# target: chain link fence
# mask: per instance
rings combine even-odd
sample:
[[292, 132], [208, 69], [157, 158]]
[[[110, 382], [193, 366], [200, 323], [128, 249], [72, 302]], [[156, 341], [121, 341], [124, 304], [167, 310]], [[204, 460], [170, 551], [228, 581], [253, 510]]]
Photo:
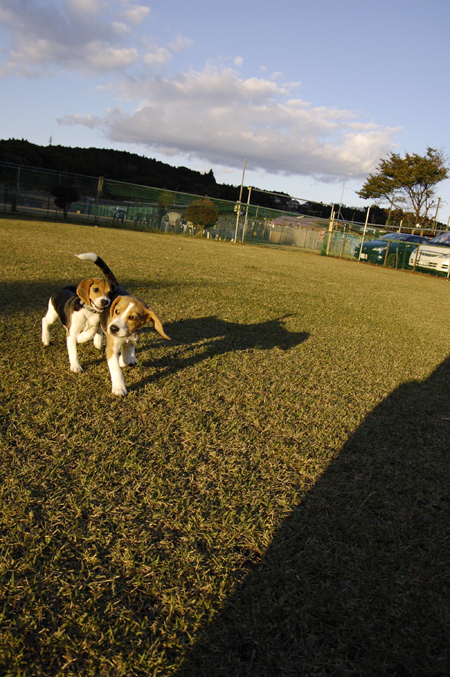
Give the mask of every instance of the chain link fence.
[[[239, 203], [207, 197], [218, 209], [217, 223], [203, 232], [183, 217], [190, 203], [203, 199], [201, 196], [115, 181], [100, 177], [92, 177], [64, 172], [0, 163], [0, 195], [5, 213], [59, 220], [110, 227], [184, 235], [278, 247], [295, 247], [324, 255], [355, 260], [365, 260], [358, 254], [361, 243], [378, 238], [387, 231], [384, 226], [358, 223], [332, 219], [332, 205], [329, 206], [330, 217], [325, 219], [243, 202]], [[416, 270], [416, 260], [412, 255], [418, 247], [414, 245], [406, 245], [402, 248], [393, 249], [374, 262], [384, 266]], [[75, 187], [79, 198], [71, 203], [66, 215], [63, 210], [55, 205], [54, 188], [59, 185]]]

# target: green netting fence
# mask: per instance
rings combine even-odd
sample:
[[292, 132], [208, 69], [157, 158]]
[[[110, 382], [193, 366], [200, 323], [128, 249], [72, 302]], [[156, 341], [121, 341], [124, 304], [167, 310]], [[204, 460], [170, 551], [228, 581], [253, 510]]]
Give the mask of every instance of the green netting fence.
[[[64, 211], [55, 205], [53, 190], [56, 185], [74, 186], [80, 197], [70, 205], [67, 214], [67, 221], [110, 227], [202, 237], [278, 247], [295, 247], [325, 255], [355, 260], [364, 235], [365, 240], [375, 239], [387, 231], [384, 226], [372, 224], [365, 230], [364, 224], [339, 220], [323, 219], [288, 211], [264, 207], [247, 200], [249, 194], [244, 189], [243, 202], [239, 203], [207, 197], [218, 209], [217, 223], [203, 232], [183, 217], [190, 203], [203, 199], [197, 195], [70, 173], [23, 166], [0, 162], [0, 196], [5, 213], [64, 220]], [[410, 256], [415, 247], [405, 247], [403, 255], [381, 261], [382, 265], [410, 270]]]
[[[57, 184], [75, 186], [80, 197], [69, 206], [68, 217], [73, 221], [82, 221], [118, 227], [195, 235], [199, 230], [183, 218], [190, 203], [200, 200], [202, 196], [110, 180], [102, 177], [92, 177], [63, 172], [0, 163], [0, 194], [4, 211], [63, 219], [63, 211], [55, 206], [52, 191]], [[205, 233], [205, 237], [242, 241], [263, 242], [276, 245], [299, 246], [316, 249], [323, 234], [306, 234], [307, 228], [322, 231], [328, 227], [328, 222], [318, 219], [301, 217], [298, 213], [292, 213], [245, 202], [239, 203], [208, 197], [218, 209], [217, 223]], [[248, 198], [244, 189], [244, 199]]]

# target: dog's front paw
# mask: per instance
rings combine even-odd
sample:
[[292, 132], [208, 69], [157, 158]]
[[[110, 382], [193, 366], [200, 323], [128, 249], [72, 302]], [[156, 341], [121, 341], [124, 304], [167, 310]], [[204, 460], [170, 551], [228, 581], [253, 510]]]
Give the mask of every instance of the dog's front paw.
[[112, 395], [120, 397], [125, 396], [127, 395], [127, 391], [125, 387], [117, 387], [112, 389]]
[[127, 361], [121, 356], [120, 356], [119, 360], [119, 364], [121, 368], [128, 367], [136, 366], [137, 364], [137, 359], [133, 356], [129, 357]]
[[70, 371], [74, 373], [82, 373], [83, 371], [83, 367], [82, 369], [81, 365], [71, 365], [70, 367]]
[[97, 333], [94, 337], [93, 341], [94, 347], [98, 350], [102, 349], [103, 339], [102, 335], [98, 334]]

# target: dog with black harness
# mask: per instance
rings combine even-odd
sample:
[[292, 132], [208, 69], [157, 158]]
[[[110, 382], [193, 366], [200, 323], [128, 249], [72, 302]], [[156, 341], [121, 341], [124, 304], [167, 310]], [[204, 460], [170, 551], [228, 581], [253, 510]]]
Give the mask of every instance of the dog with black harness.
[[114, 291], [116, 286], [113, 282], [100, 278], [86, 278], [77, 286], [67, 286], [52, 295], [48, 303], [48, 310], [42, 321], [42, 342], [44, 346], [50, 346], [50, 326], [59, 318], [66, 331], [66, 341], [71, 372], [81, 373], [83, 369], [78, 358], [77, 344], [84, 343], [92, 339], [96, 348], [100, 350], [103, 342], [103, 334], [100, 322], [101, 313], [111, 305], [111, 295]]

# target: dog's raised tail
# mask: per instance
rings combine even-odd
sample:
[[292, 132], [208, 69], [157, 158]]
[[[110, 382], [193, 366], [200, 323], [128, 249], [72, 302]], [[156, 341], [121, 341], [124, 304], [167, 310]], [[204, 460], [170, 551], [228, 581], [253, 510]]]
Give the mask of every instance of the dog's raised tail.
[[103, 273], [108, 281], [118, 286], [118, 282], [113, 273], [108, 266], [101, 257], [94, 253], [81, 253], [83, 254], [76, 255], [79, 259], [93, 262]]

